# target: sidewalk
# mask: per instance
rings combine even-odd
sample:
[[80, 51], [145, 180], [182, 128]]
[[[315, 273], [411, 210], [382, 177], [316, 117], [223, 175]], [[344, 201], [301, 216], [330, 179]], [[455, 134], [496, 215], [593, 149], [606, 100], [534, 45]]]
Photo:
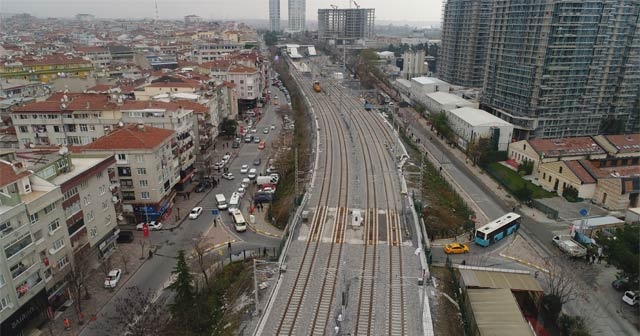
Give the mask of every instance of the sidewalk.
[[[84, 315], [84, 324], [80, 325], [80, 318], [76, 311], [76, 307], [75, 303], [70, 307], [62, 311], [58, 311], [54, 312], [54, 320], [47, 324], [51, 324], [53, 335], [67, 336], [78, 335], [87, 325], [98, 323], [95, 321], [91, 321], [92, 316], [96, 315], [102, 308], [126, 283], [138, 270], [146, 260], [149, 248], [148, 244], [142, 246], [139, 242], [142, 237], [142, 232], [134, 232], [134, 242], [125, 244], [119, 244], [117, 249], [110, 258], [111, 262], [110, 269], [119, 268], [122, 270], [122, 276], [116, 288], [114, 289], [107, 289], [103, 288], [105, 276], [100, 266], [96, 269], [93, 269], [91, 274], [85, 284], [87, 287], [90, 295], [89, 299], [81, 301], [82, 310]], [[63, 320], [67, 317], [70, 322], [71, 330], [64, 330]], [[49, 326], [45, 324], [41, 329], [44, 335], [49, 335]]]

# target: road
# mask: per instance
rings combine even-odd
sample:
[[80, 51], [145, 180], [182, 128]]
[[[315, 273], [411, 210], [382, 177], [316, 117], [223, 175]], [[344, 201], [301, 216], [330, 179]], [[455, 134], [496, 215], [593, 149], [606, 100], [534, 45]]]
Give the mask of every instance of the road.
[[[232, 181], [221, 179], [221, 183], [214, 189], [210, 189], [200, 205], [204, 208], [203, 214], [197, 219], [184, 221], [180, 227], [171, 231], [167, 230], [155, 231], [150, 232], [151, 243], [158, 247], [154, 257], [146, 261], [126, 283], [120, 286], [117, 292], [98, 314], [98, 321], [106, 320], [106, 317], [116, 314], [116, 300], [127, 295], [126, 287], [139, 287], [143, 292], [149, 290], [160, 294], [167, 283], [175, 266], [175, 258], [180, 250], [191, 251], [193, 240], [199, 237], [208, 230], [221, 235], [233, 235], [242, 241], [233, 244], [231, 252], [224, 248], [224, 256], [228, 256], [229, 252], [234, 253], [244, 250], [256, 249], [266, 247], [270, 248], [279, 246], [280, 240], [258, 234], [250, 230], [242, 233], [235, 233], [224, 210], [221, 214], [227, 228], [214, 227], [211, 212], [216, 207], [215, 194], [223, 193], [228, 199], [232, 192], [236, 191], [244, 175], [239, 173], [241, 165], [247, 164], [253, 167], [253, 160], [259, 155], [264, 157], [258, 171], [264, 170], [267, 163], [266, 157], [270, 148], [269, 143], [276, 139], [281, 128], [281, 122], [274, 111], [274, 107], [270, 104], [263, 109], [263, 117], [257, 124], [257, 135], [262, 139], [267, 139], [267, 145], [265, 150], [259, 150], [256, 143], [247, 144], [243, 143], [239, 149], [222, 149], [220, 140], [214, 157], [218, 158], [228, 151], [234, 153], [231, 162], [228, 166], [230, 171], [237, 177]], [[102, 323], [94, 323], [83, 330], [80, 335], [87, 336], [113, 335], [112, 331]], [[271, 130], [269, 134], [262, 133], [263, 128], [268, 127], [273, 124], [278, 126], [276, 130]], [[271, 89], [283, 98], [285, 96], [275, 88]], [[244, 198], [242, 202], [248, 202], [250, 190]]]

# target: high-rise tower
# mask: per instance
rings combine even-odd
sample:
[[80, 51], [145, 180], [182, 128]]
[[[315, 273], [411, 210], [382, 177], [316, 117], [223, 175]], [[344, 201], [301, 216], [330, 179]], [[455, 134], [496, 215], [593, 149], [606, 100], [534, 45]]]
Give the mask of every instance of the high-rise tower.
[[528, 1], [512, 0], [498, 0], [493, 2], [481, 101], [482, 108], [512, 123], [516, 128], [513, 136], [520, 138], [554, 138], [591, 135], [602, 133], [639, 132], [640, 106], [640, 8], [636, 0], [532, 0]]
[[306, 0], [288, 0], [288, 31], [293, 32], [301, 32], [306, 30]]
[[280, 0], [269, 0], [269, 10], [270, 30], [273, 31], [280, 31]]

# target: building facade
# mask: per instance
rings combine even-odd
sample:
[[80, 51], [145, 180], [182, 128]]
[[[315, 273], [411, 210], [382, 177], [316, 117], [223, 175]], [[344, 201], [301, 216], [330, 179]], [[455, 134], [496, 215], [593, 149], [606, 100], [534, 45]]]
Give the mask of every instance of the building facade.
[[599, 0], [579, 2], [567, 2], [555, 0], [537, 0], [524, 3], [512, 0], [501, 0], [494, 3], [487, 46], [487, 59], [484, 75], [481, 108], [488, 111], [513, 124], [516, 128], [515, 136], [520, 139], [533, 138], [558, 138], [564, 136], [595, 135], [599, 133], [639, 132], [638, 94], [640, 89], [640, 42], [638, 24], [640, 8], [634, 0]]
[[467, 87], [482, 87], [484, 76], [484, 69], [486, 61], [487, 44], [489, 33], [489, 25], [491, 17], [493, 0], [449, 0], [444, 4], [443, 13], [442, 40], [439, 56], [438, 77], [450, 83]]
[[401, 77], [408, 80], [414, 77], [419, 77], [425, 74], [425, 50], [419, 50], [417, 51], [408, 51], [403, 54], [403, 68], [401, 72]]
[[358, 40], [369, 39], [374, 37], [375, 9], [369, 8], [345, 8], [343, 9], [333, 8], [331, 9], [318, 9], [318, 38], [324, 40]]
[[270, 31], [276, 32], [280, 31], [280, 0], [269, 0], [269, 15], [270, 27]]
[[91, 73], [93, 69], [93, 65], [90, 60], [79, 57], [70, 56], [59, 54], [53, 54], [42, 56], [28, 56], [8, 62], [0, 63], [0, 78], [12, 78], [43, 82], [46, 83], [58, 78], [87, 78]]
[[306, 30], [306, 0], [288, 0], [288, 32], [302, 32]]
[[146, 221], [161, 221], [168, 216], [176, 194], [175, 186], [181, 181], [179, 159], [180, 153], [178, 148], [179, 144], [175, 131], [138, 124], [124, 125], [113, 132], [100, 138], [88, 145], [81, 151], [85, 154], [101, 154], [108, 153], [115, 155], [116, 163], [115, 168], [109, 173], [111, 185], [121, 189], [123, 208], [123, 216], [129, 221], [139, 222]]

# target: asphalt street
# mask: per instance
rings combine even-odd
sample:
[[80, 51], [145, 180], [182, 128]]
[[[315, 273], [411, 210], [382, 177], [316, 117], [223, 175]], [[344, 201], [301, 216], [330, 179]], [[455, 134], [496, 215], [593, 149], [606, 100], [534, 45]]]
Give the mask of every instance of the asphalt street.
[[[200, 204], [204, 209], [203, 214], [196, 220], [185, 220], [180, 227], [171, 231], [167, 230], [155, 231], [150, 232], [150, 242], [157, 247], [155, 256], [147, 260], [130, 279], [127, 283], [123, 284], [115, 294], [98, 314], [98, 321], [106, 320], [107, 316], [117, 315], [115, 301], [127, 295], [126, 287], [139, 287], [143, 292], [149, 290], [162, 294], [165, 286], [168, 282], [175, 265], [175, 258], [180, 250], [191, 251], [193, 240], [199, 237], [208, 230], [216, 230], [225, 235], [233, 231], [230, 219], [224, 211], [221, 214], [228, 231], [219, 227], [212, 227], [214, 218], [210, 211], [216, 207], [215, 194], [222, 193], [228, 198], [238, 188], [244, 174], [240, 174], [240, 168], [244, 163], [253, 168], [253, 160], [259, 155], [263, 157], [262, 163], [257, 172], [264, 171], [267, 162], [266, 157], [271, 149], [270, 144], [278, 135], [281, 130], [281, 122], [274, 111], [274, 105], [269, 104], [263, 108], [263, 117], [257, 124], [257, 135], [266, 140], [267, 145], [265, 150], [258, 150], [258, 144], [242, 143], [240, 149], [236, 149], [231, 162], [227, 167], [237, 177], [233, 180], [221, 179], [221, 183], [216, 188], [208, 190], [207, 194]], [[234, 233], [241, 241], [233, 244], [231, 251], [223, 249], [225, 258], [231, 253], [235, 254], [244, 250], [251, 250], [265, 247], [270, 248], [279, 246], [280, 239], [260, 235], [250, 230], [240, 233]], [[94, 323], [83, 330], [80, 335], [88, 336], [114, 335], [104, 323]], [[214, 157], [220, 158], [227, 151], [234, 152], [231, 147], [222, 149], [221, 144], [228, 141], [219, 138]], [[262, 129], [273, 124], [277, 126], [275, 130], [270, 130], [269, 134], [263, 134]], [[270, 89], [283, 100], [285, 95], [275, 88]], [[244, 196], [243, 202], [249, 202], [250, 194]], [[229, 144], [233, 141], [228, 139]]]

